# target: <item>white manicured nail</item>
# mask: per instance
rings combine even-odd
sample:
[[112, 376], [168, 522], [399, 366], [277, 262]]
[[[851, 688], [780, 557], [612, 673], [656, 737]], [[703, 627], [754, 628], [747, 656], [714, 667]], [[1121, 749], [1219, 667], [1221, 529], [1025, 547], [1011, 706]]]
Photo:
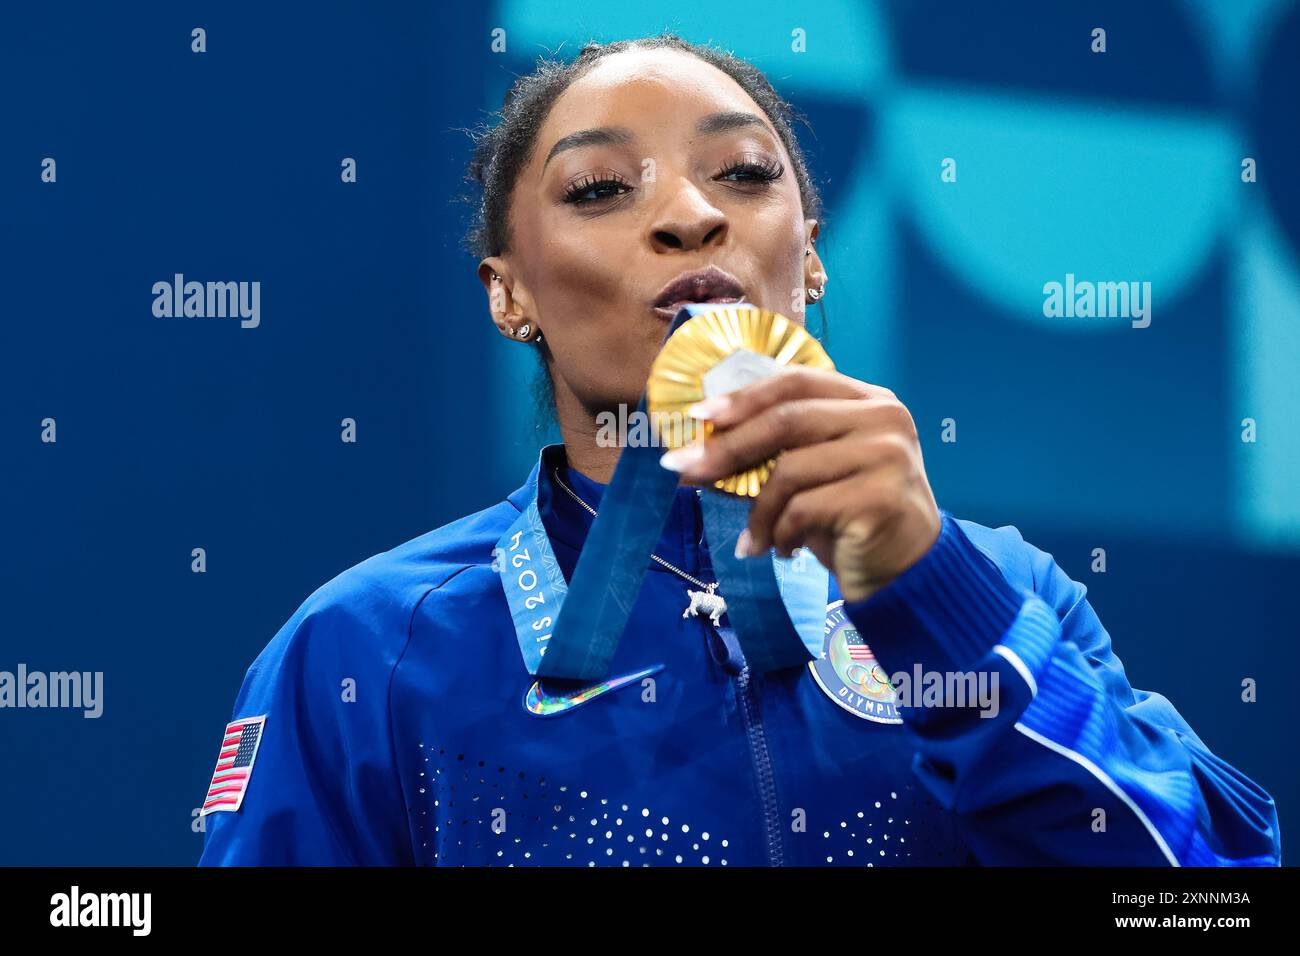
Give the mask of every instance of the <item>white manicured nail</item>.
[[717, 395], [703, 400], [690, 406], [687, 410], [688, 416], [698, 420], [712, 419], [724, 412], [730, 403], [730, 398], [725, 395]]
[[703, 448], [698, 445], [689, 445], [681, 448], [670, 450], [663, 455], [660, 460], [661, 466], [671, 471], [680, 472], [697, 463], [703, 455]]
[[737, 559], [742, 559], [750, 556], [750, 548], [752, 541], [751, 535], [747, 528], [741, 532], [736, 542], [734, 554]]

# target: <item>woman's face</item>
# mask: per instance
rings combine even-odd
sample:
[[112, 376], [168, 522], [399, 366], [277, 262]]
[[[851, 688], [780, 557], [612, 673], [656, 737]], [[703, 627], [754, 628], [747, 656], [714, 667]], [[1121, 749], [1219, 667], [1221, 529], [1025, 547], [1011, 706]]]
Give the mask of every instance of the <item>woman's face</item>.
[[[522, 170], [511, 199], [511, 249], [503, 255], [484, 260], [479, 272], [493, 304], [494, 319], [505, 334], [525, 321], [545, 335], [562, 425], [567, 411], [593, 414], [623, 404], [635, 407], [674, 310], [655, 306], [663, 288], [682, 273], [714, 265], [736, 279], [742, 299], [801, 321], [805, 287], [825, 281], [818, 255], [804, 256], [818, 225], [805, 218], [791, 159], [761, 108], [725, 73], [691, 55], [672, 50], [629, 50], [603, 59], [556, 100], [539, 133], [533, 157]], [[708, 292], [697, 285], [687, 299]]]

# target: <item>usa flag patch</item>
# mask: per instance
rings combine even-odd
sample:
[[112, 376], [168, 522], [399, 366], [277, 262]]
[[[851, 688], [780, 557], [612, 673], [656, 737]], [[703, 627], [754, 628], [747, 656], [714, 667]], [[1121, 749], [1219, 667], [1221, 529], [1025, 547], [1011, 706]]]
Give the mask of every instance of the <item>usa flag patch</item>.
[[262, 715], [233, 721], [227, 725], [216, 765], [201, 812], [201, 816], [220, 811], [238, 811], [245, 795], [258, 750], [266, 717]]

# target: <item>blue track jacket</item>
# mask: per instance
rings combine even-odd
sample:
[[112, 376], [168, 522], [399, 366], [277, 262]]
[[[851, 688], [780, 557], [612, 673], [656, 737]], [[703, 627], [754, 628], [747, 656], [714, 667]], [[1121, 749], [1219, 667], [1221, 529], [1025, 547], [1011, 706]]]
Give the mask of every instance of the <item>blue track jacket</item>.
[[[843, 604], [832, 580], [824, 645], [810, 665], [752, 674], [725, 620], [685, 614], [691, 583], [652, 562], [605, 686], [536, 688], [522, 658], [491, 549], [534, 494], [565, 578], [570, 578], [592, 517], [552, 482], [552, 469], [595, 509], [604, 487], [565, 467], [562, 447], [545, 448], [527, 483], [505, 501], [351, 567], [311, 595], [249, 668], [233, 718], [263, 718], [257, 745], [240, 750], [242, 800], [233, 811], [209, 790], [203, 865], [899, 866], [904, 865], [1277, 865], [1281, 846], [1273, 801], [1263, 789], [1208, 750], [1165, 697], [1131, 687], [1084, 590], [1012, 526], [992, 529], [943, 513], [941, 537], [920, 561], [865, 602]], [[697, 489], [679, 487], [656, 554], [701, 581], [712, 581]], [[558, 714], [534, 714], [543, 692]], [[935, 698], [935, 674], [955, 689]], [[967, 706], [952, 706], [963, 679]]]

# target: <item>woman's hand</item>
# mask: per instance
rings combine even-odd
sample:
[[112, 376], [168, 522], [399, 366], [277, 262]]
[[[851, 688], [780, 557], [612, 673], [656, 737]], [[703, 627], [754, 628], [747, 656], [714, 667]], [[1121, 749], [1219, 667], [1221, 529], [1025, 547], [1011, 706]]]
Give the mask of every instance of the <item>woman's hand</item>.
[[706, 485], [775, 456], [776, 465], [753, 505], [748, 527], [735, 546], [738, 556], [759, 554], [774, 546], [783, 557], [805, 544], [836, 577], [846, 602], [866, 599], [920, 559], [940, 536], [941, 518], [925, 473], [916, 429], [908, 409], [888, 390], [831, 371], [794, 367], [727, 394], [709, 398], [690, 409], [692, 416], [711, 420], [716, 430], [707, 440], [666, 453], [663, 466], [679, 472], [687, 483]]

